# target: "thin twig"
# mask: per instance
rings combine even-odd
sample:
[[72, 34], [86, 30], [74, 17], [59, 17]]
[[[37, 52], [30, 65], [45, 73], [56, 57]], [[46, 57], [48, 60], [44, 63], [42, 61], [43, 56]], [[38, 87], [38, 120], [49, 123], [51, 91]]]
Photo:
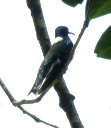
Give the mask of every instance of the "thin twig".
[[41, 100], [44, 96], [49, 90], [52, 86], [51, 84], [40, 96], [35, 99], [30, 100], [26, 100], [24, 99], [20, 101], [17, 101], [15, 100], [12, 102], [14, 106], [19, 106], [24, 104], [28, 104], [37, 103], [41, 101]]
[[70, 55], [68, 59], [68, 61], [63, 70], [61, 73], [62, 74], [66, 72], [68, 66], [73, 58], [75, 51], [79, 43], [81, 38], [82, 38], [83, 34], [88, 26], [89, 22], [89, 16], [90, 12], [93, 2], [93, 0], [89, 0], [89, 5], [87, 13], [86, 18], [83, 25], [83, 28], [82, 28], [80, 33], [73, 47]]
[[[57, 128], [59, 128], [57, 126], [50, 124], [40, 119], [34, 115], [25, 110], [22, 106], [16, 106], [25, 114], [26, 114], [32, 118], [37, 122], [40, 122], [52, 127]], [[3, 82], [1, 78], [0, 79], [0, 84], [2, 88], [6, 94], [13, 105], [14, 105], [13, 102], [16, 101], [15, 99], [6, 86]]]
[[52, 127], [56, 128], [60, 128], [56, 126], [48, 123], [40, 119], [34, 115], [25, 110], [23, 107], [19, 106], [17, 107], [25, 114], [26, 114], [35, 120], [36, 122], [40, 122]]

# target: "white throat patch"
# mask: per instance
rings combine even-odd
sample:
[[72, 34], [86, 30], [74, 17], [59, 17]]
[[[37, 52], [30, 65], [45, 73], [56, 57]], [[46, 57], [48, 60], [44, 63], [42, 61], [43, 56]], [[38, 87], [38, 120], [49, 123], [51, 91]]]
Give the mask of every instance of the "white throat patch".
[[57, 37], [56, 36], [55, 41], [54, 43], [58, 43], [56, 42], [60, 41], [64, 39], [61, 37]]

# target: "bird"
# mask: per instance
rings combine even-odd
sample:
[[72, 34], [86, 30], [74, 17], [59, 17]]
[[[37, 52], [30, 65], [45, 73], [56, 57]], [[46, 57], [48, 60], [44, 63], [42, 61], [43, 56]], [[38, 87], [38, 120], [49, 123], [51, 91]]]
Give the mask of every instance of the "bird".
[[68, 35], [69, 34], [73, 34], [74, 36], [74, 33], [70, 32], [69, 31], [68, 27], [64, 26], [58, 26], [55, 30], [55, 38], [58, 39], [52, 46], [49, 50], [40, 66], [35, 82], [32, 88], [28, 94], [29, 95], [31, 93], [37, 94], [41, 94], [51, 85], [54, 80], [56, 80], [56, 79], [58, 75], [62, 70], [66, 64], [68, 60], [70, 54], [73, 46], [73, 44], [71, 40]]

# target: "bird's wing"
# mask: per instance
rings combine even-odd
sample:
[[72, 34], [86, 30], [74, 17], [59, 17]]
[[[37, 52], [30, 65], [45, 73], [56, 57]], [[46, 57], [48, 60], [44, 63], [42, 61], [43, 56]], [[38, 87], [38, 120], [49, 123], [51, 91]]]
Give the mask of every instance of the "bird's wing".
[[[50, 69], [50, 71], [49, 71], [48, 75], [46, 77], [42, 83], [43, 83], [33, 90], [35, 90], [35, 93], [38, 93], [39, 94], [42, 93], [45, 89], [48, 88], [57, 77], [63, 68], [63, 65], [61, 65], [61, 61], [58, 58], [55, 63], [53, 64], [52, 69]], [[34, 92], [34, 91], [33, 92]]]
[[67, 41], [59, 41], [57, 44], [58, 47], [56, 52], [57, 52], [59, 56], [57, 58], [53, 66], [52, 67], [52, 68], [46, 78], [43, 82], [39, 89], [37, 90], [35, 87], [35, 93], [37, 92], [39, 94], [43, 92], [44, 92], [44, 90], [50, 86], [61, 72], [63, 69], [65, 65], [66, 64], [70, 54], [73, 46], [73, 43], [69, 40], [70, 41], [65, 40]]
[[58, 58], [59, 56], [57, 53], [56, 48], [56, 44], [54, 44], [46, 55], [38, 71], [38, 74], [35, 82], [30, 92], [29, 91], [29, 95], [31, 92], [34, 92], [34, 88], [37, 88], [39, 90], [41, 88], [42, 84], [47, 76], [48, 76], [49, 73], [52, 69], [55, 64], [60, 62]]
[[29, 94], [32, 92], [35, 93], [40, 93], [44, 91], [42, 90], [44, 90], [55, 80], [57, 76], [63, 68], [66, 63], [70, 53], [73, 46], [72, 42], [70, 41], [66, 42], [68, 41], [63, 42], [65, 41], [60, 41], [56, 43], [51, 47], [51, 48], [45, 57], [39, 69], [37, 77], [35, 82]]

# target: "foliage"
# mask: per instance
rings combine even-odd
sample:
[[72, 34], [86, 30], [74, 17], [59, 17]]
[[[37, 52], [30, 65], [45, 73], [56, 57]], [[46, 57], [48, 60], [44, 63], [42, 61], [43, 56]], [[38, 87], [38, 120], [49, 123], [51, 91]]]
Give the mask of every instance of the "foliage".
[[100, 57], [108, 59], [111, 59], [111, 24], [107, 29], [102, 35], [99, 40], [95, 48], [95, 51], [93, 52], [97, 53], [97, 56]]
[[[87, 14], [89, 7], [90, 3], [93, 2], [90, 12], [89, 17], [90, 21], [91, 20], [95, 18], [97, 18], [104, 15], [111, 13], [111, 0], [87, 0], [86, 5], [85, 12], [85, 16], [87, 16]], [[102, 35], [97, 43], [96, 47], [95, 48], [94, 52], [97, 53], [97, 57], [101, 57], [107, 59], [111, 59], [111, 27], [110, 25], [107, 29]], [[83, 2], [83, 0], [61, 0], [65, 3], [70, 6], [74, 6], [73, 7]]]
[[[111, 0], [94, 0], [93, 3], [90, 13], [90, 14], [89, 18], [92, 19], [97, 18], [104, 15], [111, 13]], [[90, 0], [87, 0], [85, 14], [86, 16], [87, 12], [89, 5]]]
[[80, 4], [84, 1], [82, 0], [62, 0], [64, 3], [70, 6], [74, 7], [78, 4]]

